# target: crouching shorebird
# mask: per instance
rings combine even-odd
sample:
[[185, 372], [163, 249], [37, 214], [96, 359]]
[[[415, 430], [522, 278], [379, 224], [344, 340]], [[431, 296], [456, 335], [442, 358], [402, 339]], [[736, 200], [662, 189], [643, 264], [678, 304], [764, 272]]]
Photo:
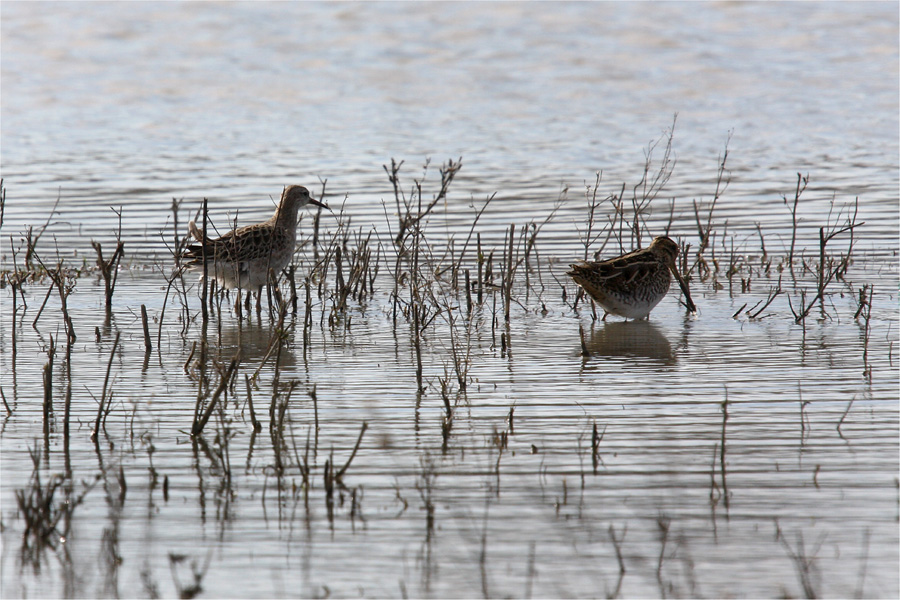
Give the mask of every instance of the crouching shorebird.
[[268, 283], [270, 268], [276, 275], [290, 263], [297, 239], [298, 210], [309, 204], [328, 209], [326, 205], [312, 198], [304, 186], [290, 185], [284, 188], [279, 204], [272, 217], [263, 222], [238, 228], [216, 239], [207, 238], [192, 220], [189, 224], [189, 232], [199, 244], [189, 246], [183, 257], [191, 261], [185, 264], [190, 268], [202, 267], [205, 258], [209, 272], [226, 290], [237, 287], [260, 290], [263, 285]]
[[652, 310], [667, 294], [671, 281], [670, 272], [675, 276], [685, 296], [688, 310], [696, 313], [696, 307], [692, 301], [686, 282], [678, 273], [675, 262], [679, 252], [679, 246], [668, 237], [661, 236], [655, 238], [649, 246], [608, 260], [573, 264], [567, 274], [589, 294], [606, 312], [632, 319], [646, 319]]

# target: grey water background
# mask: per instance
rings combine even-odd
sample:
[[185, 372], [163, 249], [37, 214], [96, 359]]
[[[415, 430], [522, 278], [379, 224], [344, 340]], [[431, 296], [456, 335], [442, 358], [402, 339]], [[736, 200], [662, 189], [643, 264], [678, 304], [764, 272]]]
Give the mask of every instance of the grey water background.
[[[105, 459], [123, 467], [129, 486], [124, 512], [113, 517], [101, 490], [93, 489], [80, 508], [66, 559], [50, 556], [39, 572], [21, 564], [14, 491], [27, 485], [33, 467], [27, 451], [41, 435], [41, 376], [47, 339], [30, 328], [32, 312], [16, 325], [20, 355], [13, 375], [10, 360], [12, 313], [8, 287], [0, 320], [3, 392], [16, 408], [2, 426], [2, 592], [4, 596], [172, 596], [190, 576], [185, 564], [170, 574], [169, 552], [206, 563], [203, 596], [801, 596], [806, 582], [823, 596], [898, 596], [897, 208], [898, 204], [898, 8], [896, 3], [277, 3], [4, 3], [0, 6], [2, 86], [3, 269], [9, 269], [26, 228], [50, 221], [38, 253], [92, 264], [91, 239], [112, 245], [121, 209], [126, 261], [114, 302], [123, 344], [116, 366], [118, 440]], [[584, 189], [602, 170], [601, 197], [640, 180], [649, 144], [673, 124], [675, 172], [654, 205], [650, 225], [661, 226], [674, 200], [672, 234], [697, 245], [692, 201], [708, 207], [727, 139], [729, 186], [713, 212], [718, 240], [734, 240], [741, 252], [759, 256], [761, 231], [769, 254], [787, 253], [792, 219], [782, 196], [792, 197], [798, 173], [809, 174], [811, 184], [800, 202], [798, 244], [805, 256], [817, 257], [818, 229], [859, 198], [854, 262], [823, 318], [795, 326], [785, 295], [776, 299], [764, 320], [732, 319], [741, 304], [763, 300], [774, 282], [757, 279], [749, 292], [693, 283], [700, 314], [686, 320], [672, 294], [654, 311], [650, 324], [596, 323], [566, 307], [555, 288], [512, 320], [509, 356], [493, 345], [489, 318], [477, 331], [468, 412], [449, 453], [441, 453], [441, 398], [432, 388], [417, 405], [408, 340], [392, 331], [385, 297], [357, 314], [349, 334], [321, 330], [312, 362], [294, 346], [284, 372], [302, 381], [293, 418], [301, 441], [312, 417], [306, 392], [316, 385], [322, 443], [345, 459], [364, 420], [371, 426], [347, 476], [361, 496], [359, 516], [342, 507], [332, 523], [319, 502], [311, 515], [295, 502], [274, 501], [266, 451], [251, 452], [246, 427], [231, 442], [236, 478], [224, 492], [216, 469], [195, 462], [188, 439], [194, 387], [181, 369], [191, 349], [171, 322], [160, 357], [144, 369], [138, 306], [160, 315], [170, 254], [172, 198], [184, 199], [181, 227], [206, 196], [216, 223], [265, 219], [284, 184], [326, 185], [326, 200], [388, 243], [393, 194], [382, 165], [402, 159], [408, 183], [431, 157], [430, 182], [439, 163], [462, 156], [463, 168], [430, 226], [464, 238], [479, 203], [497, 193], [479, 225], [486, 244], [498, 249], [509, 224], [543, 220], [561, 195], [568, 198], [537, 238], [545, 265], [562, 282], [566, 264], [583, 254]], [[75, 355], [76, 479], [90, 480], [99, 460], [87, 437], [111, 346], [102, 318], [102, 288], [91, 278], [79, 283], [71, 305], [81, 348]], [[728, 510], [712, 483], [728, 393]], [[854, 320], [854, 289], [874, 285], [871, 337]], [[514, 406], [515, 432], [502, 456], [490, 442]], [[447, 342], [435, 338], [429, 350], [431, 381], [442, 374]], [[605, 427], [598, 475], [590, 467], [591, 428]], [[170, 499], [164, 502], [153, 472], [170, 477]], [[587, 329], [591, 357], [580, 357], [579, 323]], [[47, 287], [25, 287], [30, 306], [39, 305]], [[426, 497], [433, 501], [435, 532], [426, 530]], [[115, 529], [117, 560], [109, 560], [109, 531]], [[60, 469], [56, 437], [48, 473]], [[865, 348], [873, 378], [863, 378]], [[617, 547], [627, 569], [620, 580]], [[254, 333], [264, 348], [268, 330]]]

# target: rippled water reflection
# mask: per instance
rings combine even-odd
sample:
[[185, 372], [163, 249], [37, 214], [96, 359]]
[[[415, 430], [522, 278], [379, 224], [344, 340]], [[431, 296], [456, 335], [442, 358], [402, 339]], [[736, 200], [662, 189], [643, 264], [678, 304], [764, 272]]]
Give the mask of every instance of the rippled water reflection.
[[[876, 597], [889, 590], [896, 540], [896, 407], [894, 402], [896, 321], [886, 306], [878, 315], [879, 333], [870, 340], [872, 383], [864, 381], [860, 326], [848, 317], [853, 301], [838, 302], [837, 314], [846, 321], [814, 324], [805, 333], [778, 312], [760, 323], [729, 319], [737, 297], [704, 296], [700, 317], [686, 320], [672, 297], [662, 303], [650, 323], [595, 323], [555, 305], [547, 315], [520, 313], [512, 320], [507, 353], [491, 343], [489, 321], [475, 330], [470, 387], [461, 401], [448, 445], [442, 442], [440, 378], [447, 363], [445, 327], [437, 327], [427, 346], [427, 392], [418, 397], [407, 329], [392, 330], [386, 303], [353, 309], [351, 329], [317, 329], [306, 353], [295, 332], [282, 357], [280, 378], [298, 382], [289, 412], [291, 442], [301, 457], [318, 418], [318, 454], [307, 508], [295, 468], [281, 480], [274, 476], [269, 434], [252, 435], [242, 380], [226, 413], [233, 435], [226, 448], [232, 476], [227, 477], [213, 435], [194, 451], [188, 436], [196, 391], [183, 369], [198, 330], [182, 339], [173, 323], [164, 329], [162, 351], [145, 358], [139, 321], [126, 306], [160, 292], [157, 276], [122, 274], [115, 323], [104, 330], [98, 290], [82, 279], [72, 309], [79, 338], [73, 357], [73, 463], [78, 481], [106, 474], [76, 513], [78, 525], [67, 546], [74, 564], [94, 575], [67, 581], [71, 589], [113, 593], [102, 585], [110, 565], [93, 566], [112, 527], [125, 560], [114, 578], [119, 591], [139, 588], [141, 570], [169, 591], [168, 552], [211, 561], [203, 586], [210, 596], [230, 595], [239, 572], [242, 595], [293, 595], [282, 583], [307, 595], [400, 595], [401, 584], [412, 595], [507, 593], [578, 596], [615, 592], [618, 579], [616, 544], [628, 568], [619, 593], [624, 596], [668, 593], [721, 595], [737, 586], [751, 596], [797, 590], [795, 553], [806, 552], [814, 567], [815, 584], [840, 595], [853, 593], [860, 576]], [[41, 433], [39, 368], [46, 359], [35, 331], [20, 325], [17, 380], [3, 386], [14, 411], [4, 427], [4, 495], [22, 487], [31, 469], [24, 452]], [[238, 329], [231, 317], [214, 346], [226, 358], [240, 345], [245, 350], [243, 371], [250, 375], [265, 355], [270, 328], [251, 325]], [[99, 455], [88, 440], [114, 330], [123, 331], [120, 351], [113, 360], [114, 404]], [[320, 479], [326, 458], [341, 466], [348, 458], [364, 421], [369, 425], [330, 520]], [[54, 592], [66, 578], [50, 552], [44, 573], [19, 590]], [[4, 566], [23, 577], [13, 533], [19, 525], [9, 517]], [[252, 397], [265, 423], [271, 391], [271, 365]], [[60, 408], [56, 409], [48, 474], [61, 469]], [[120, 464], [128, 487], [124, 507], [117, 513], [110, 504]], [[32, 314], [44, 291], [38, 285], [27, 295]], [[588, 356], [581, 356], [578, 324], [584, 325]], [[594, 426], [599, 436], [596, 468], [591, 453]], [[5, 361], [9, 361], [9, 329], [4, 321]], [[428, 505], [433, 509], [435, 530], [428, 532]], [[55, 327], [41, 326], [44, 344]], [[759, 567], [773, 575], [764, 581], [756, 577]], [[168, 501], [161, 491], [163, 477], [168, 479]], [[508, 436], [501, 453], [496, 436]], [[657, 579], [660, 552], [665, 562]]]
[[[897, 184], [897, 7], [883, 4], [648, 4], [445, 4], [107, 5], [103, 12], [63, 3], [50, 10], [3, 3], [3, 270], [23, 266], [26, 229], [49, 223], [36, 248], [44, 262], [85, 269], [68, 301], [77, 336], [72, 352], [70, 444], [64, 445], [65, 331], [56, 291], [32, 328], [48, 290], [47, 278], [26, 282], [15, 305], [7, 276], [0, 330], [3, 399], [10, 406], [2, 424], [2, 594], [6, 596], [173, 596], [191, 589], [197, 569], [201, 597], [364, 596], [832, 596], [898, 596]], [[349, 251], [370, 231], [379, 271], [370, 298], [333, 313], [335, 271], [330, 270], [322, 296], [313, 288], [310, 337], [304, 341], [302, 283], [297, 326], [284, 338], [276, 386], [270, 318], [239, 321], [225, 303], [207, 330], [212, 355], [224, 368], [239, 349], [242, 359], [225, 408], [193, 442], [190, 433], [198, 387], [197, 346], [202, 337], [195, 279], [190, 277], [187, 314], [167, 288], [176, 197], [179, 234], [206, 196], [218, 227], [266, 218], [283, 183], [319, 184], [338, 215], [321, 217], [323, 241], [349, 220]], [[595, 321], [564, 274], [568, 263], [584, 256], [585, 189], [602, 169], [598, 198], [625, 191], [627, 210], [651, 140], [658, 140], [676, 112], [674, 171], [645, 214], [645, 233], [665, 231], [698, 248], [698, 222], [710, 209], [728, 132], [727, 188], [712, 211], [713, 242], [705, 257], [719, 270], [691, 278], [698, 315], [686, 316], [674, 292], [655, 309], [649, 322]], [[391, 185], [381, 165], [406, 158], [402, 174], [406, 190], [433, 155], [423, 186], [429, 198], [443, 157], [464, 158], [448, 197], [423, 224], [435, 263], [448, 247], [458, 254], [485, 199], [497, 192], [476, 228], [498, 286], [508, 227], [541, 226], [528, 265], [518, 269], [508, 326], [496, 286], [468, 314], [465, 293], [453, 292], [450, 273], [430, 271], [432, 293], [446, 302], [422, 337], [423, 391], [419, 392], [411, 324], [390, 300], [397, 219]], [[31, 553], [16, 495], [32, 489], [34, 451], [44, 491], [69, 469], [75, 506], [65, 543]], [[819, 228], [842, 223], [857, 209], [852, 261], [801, 327], [792, 313], [816, 288]], [[112, 250], [119, 223], [126, 254], [107, 322], [91, 241]], [[798, 211], [796, 274], [781, 269], [793, 234], [790, 209], [798, 172], [811, 174]], [[44, 367], [51, 336], [55, 343], [50, 430], [44, 433]], [[105, 435], [90, 441], [108, 368], [112, 400]], [[270, 434], [277, 410], [291, 386], [283, 443]], [[330, 499], [325, 474], [346, 465], [366, 423], [360, 445]], [[298, 282], [314, 267], [310, 242], [297, 253]], [[145, 355], [139, 305], [150, 314], [154, 351]], [[870, 318], [855, 317], [862, 287], [873, 285]], [[469, 353], [464, 392], [454, 369], [453, 350]], [[837, 262], [849, 249], [846, 232], [827, 246]], [[611, 202], [602, 202], [599, 227], [614, 219]], [[748, 317], [780, 286], [782, 291], [756, 319]], [[474, 236], [464, 263], [476, 273]], [[253, 433], [250, 398], [264, 427]], [[663, 146], [655, 147], [650, 174], [659, 169]], [[300, 222], [307, 238], [313, 215]], [[603, 255], [618, 251], [613, 236]]]

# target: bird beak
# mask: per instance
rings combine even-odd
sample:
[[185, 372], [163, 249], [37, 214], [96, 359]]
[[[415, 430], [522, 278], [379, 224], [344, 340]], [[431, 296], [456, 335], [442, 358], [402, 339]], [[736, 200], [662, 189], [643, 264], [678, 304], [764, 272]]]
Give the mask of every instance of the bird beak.
[[324, 208], [330, 211], [332, 210], [325, 204], [319, 201], [314, 199], [310, 196], [309, 201], [309, 203], [319, 207]]
[[681, 289], [685, 297], [687, 307], [690, 312], [696, 313], [697, 309], [691, 298], [688, 286], [686, 282], [678, 272], [673, 262], [672, 264], [669, 264], [669, 268], [672, 273], [678, 282]]

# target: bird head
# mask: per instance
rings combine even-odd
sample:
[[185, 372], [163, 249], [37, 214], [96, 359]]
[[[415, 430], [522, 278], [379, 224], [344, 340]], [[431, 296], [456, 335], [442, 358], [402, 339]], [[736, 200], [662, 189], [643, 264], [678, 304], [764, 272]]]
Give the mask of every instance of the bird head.
[[328, 209], [328, 206], [312, 197], [306, 187], [298, 185], [290, 185], [285, 187], [282, 196], [282, 203], [288, 202], [298, 208], [300, 208], [309, 204]]
[[685, 297], [687, 307], [689, 311], [696, 312], [697, 310], [691, 298], [689, 288], [686, 282], [677, 270], [676, 262], [679, 252], [679, 245], [667, 236], [660, 236], [653, 239], [650, 249], [665, 262], [669, 269], [676, 279]]

